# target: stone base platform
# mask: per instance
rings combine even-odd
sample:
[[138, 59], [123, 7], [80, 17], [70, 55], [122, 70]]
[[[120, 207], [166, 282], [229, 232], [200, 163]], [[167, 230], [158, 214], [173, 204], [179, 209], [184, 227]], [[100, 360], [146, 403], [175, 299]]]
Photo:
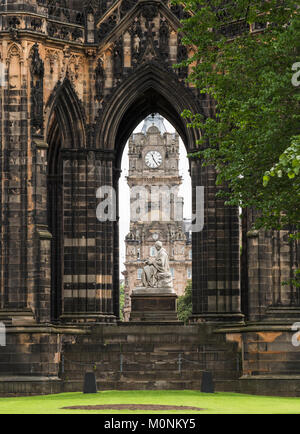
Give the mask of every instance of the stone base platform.
[[177, 312], [177, 294], [171, 288], [153, 288], [149, 289], [145, 288], [136, 288], [131, 295], [131, 302], [132, 307], [131, 311], [130, 322], [164, 323], [179, 323]]
[[228, 327], [220, 329], [213, 324], [202, 323], [184, 326], [179, 323], [157, 322], [151, 325], [142, 321], [119, 324], [93, 324], [78, 326], [61, 326], [47, 325], [15, 327], [7, 325], [7, 347], [0, 347], [0, 397], [75, 392], [82, 392], [85, 374], [92, 369], [96, 376], [99, 390], [201, 390], [203, 370], [212, 372], [217, 391], [259, 395], [300, 397], [300, 382], [299, 349], [291, 344], [294, 333], [291, 329], [293, 323], [281, 324], [247, 325], [243, 327]]

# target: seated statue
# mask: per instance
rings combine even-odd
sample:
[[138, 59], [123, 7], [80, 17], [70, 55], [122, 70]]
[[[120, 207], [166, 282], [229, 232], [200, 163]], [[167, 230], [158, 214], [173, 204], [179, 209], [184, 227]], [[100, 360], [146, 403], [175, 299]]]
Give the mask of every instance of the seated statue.
[[173, 288], [173, 281], [172, 274], [170, 273], [168, 252], [162, 247], [162, 242], [157, 241], [155, 245], [158, 253], [155, 258], [149, 258], [146, 262], [147, 265], [144, 268], [142, 279], [143, 286], [147, 288]]

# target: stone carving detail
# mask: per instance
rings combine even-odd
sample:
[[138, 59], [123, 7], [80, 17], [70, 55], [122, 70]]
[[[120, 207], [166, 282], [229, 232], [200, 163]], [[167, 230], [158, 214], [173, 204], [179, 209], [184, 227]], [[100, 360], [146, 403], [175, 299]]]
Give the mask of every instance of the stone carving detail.
[[173, 282], [172, 275], [170, 271], [169, 262], [169, 257], [167, 252], [160, 241], [157, 241], [155, 245], [158, 253], [155, 258], [149, 258], [146, 262], [147, 265], [144, 268], [142, 279], [143, 286], [146, 288], [173, 288]]
[[113, 51], [114, 63], [114, 76], [117, 82], [120, 82], [122, 78], [123, 74], [123, 49], [122, 40], [119, 40], [116, 44]]
[[50, 37], [54, 37], [57, 31], [56, 26], [55, 28], [54, 24], [50, 23], [47, 26], [47, 30], [48, 34]]
[[39, 48], [38, 44], [35, 44], [32, 49], [30, 70], [31, 74], [31, 117], [32, 135], [36, 135], [40, 136], [43, 132], [43, 90], [44, 68], [44, 63], [40, 57], [39, 52]]
[[154, 39], [156, 34], [153, 30], [154, 26], [154, 24], [149, 22], [146, 22], [147, 31], [145, 35], [147, 37], [146, 38], [143, 44], [143, 52], [141, 53], [140, 60], [141, 62], [146, 61], [151, 61], [154, 59], [159, 57], [160, 55], [158, 48], [158, 41]]
[[[100, 40], [106, 37], [116, 26], [137, 3], [136, 0], [123, 0], [118, 7], [105, 21], [100, 24], [100, 28], [98, 32], [98, 39]], [[107, 7], [106, 1], [101, 5], [102, 9], [101, 12], [102, 14], [106, 11]]]
[[60, 61], [58, 52], [54, 50], [48, 49], [46, 51], [46, 59], [49, 59], [50, 73], [51, 74], [53, 74], [55, 69], [55, 65], [57, 65], [57, 70], [60, 71], [60, 66], [59, 68]]
[[19, 19], [16, 17], [14, 16], [10, 18], [8, 24], [9, 24], [9, 28], [17, 29], [20, 28], [21, 23]]
[[170, 7], [171, 11], [178, 19], [179, 20], [186, 19], [190, 17], [190, 15], [184, 10], [183, 6], [179, 5], [171, 5]]
[[77, 28], [76, 28], [72, 31], [71, 32], [71, 39], [74, 41], [76, 41], [82, 38], [83, 38], [83, 31]]
[[70, 9], [70, 8], [67, 1], [65, 0], [48, 0], [48, 13], [50, 18], [71, 23], [75, 23], [81, 25], [85, 24], [84, 23], [84, 15], [82, 12], [75, 10]]
[[109, 16], [109, 17], [106, 21], [100, 24], [100, 28], [98, 32], [98, 36], [99, 40], [103, 39], [105, 37], [114, 29], [117, 24], [118, 20], [118, 18], [117, 14], [113, 14]]
[[[188, 59], [188, 54], [187, 47], [182, 44], [180, 40], [179, 39], [177, 58], [177, 62], [180, 63]], [[179, 68], [178, 69], [178, 74], [179, 78], [183, 79], [187, 78], [188, 72], [188, 67], [183, 66]]]
[[163, 59], [168, 60], [169, 52], [169, 36], [170, 32], [169, 31], [169, 27], [165, 19], [162, 19], [160, 22], [160, 28], [159, 32], [160, 40], [160, 53]]
[[74, 85], [74, 87], [76, 82], [79, 78], [80, 73], [80, 69], [82, 66], [82, 58], [79, 56], [73, 55], [71, 54], [69, 55], [65, 53], [66, 71], [68, 76], [70, 80]]
[[19, 37], [19, 31], [21, 23], [19, 19], [16, 17], [11, 17], [8, 23], [8, 30], [10, 34], [10, 36], [13, 41], [17, 41], [17, 40]]
[[39, 49], [38, 44], [35, 44], [32, 49], [31, 66], [31, 73], [33, 77], [37, 77], [41, 79], [43, 79], [44, 73], [44, 64], [39, 54]]
[[123, 1], [120, 7], [120, 15], [121, 19], [136, 5], [136, 1], [134, 0], [123, 0]]
[[140, 55], [141, 49], [142, 40], [143, 36], [143, 32], [141, 26], [140, 20], [137, 17], [134, 22], [130, 31], [131, 36], [132, 50], [132, 60], [133, 64], [136, 64]]
[[103, 98], [104, 84], [105, 77], [104, 74], [103, 61], [100, 57], [100, 59], [98, 59], [97, 67], [95, 71], [95, 78], [96, 94], [96, 98], [99, 102]]
[[48, 2], [48, 6], [49, 16], [60, 19], [64, 20], [65, 18], [69, 23], [71, 19], [70, 10], [67, 6], [66, 0], [49, 0]]
[[54, 38], [60, 39], [77, 42], [83, 42], [83, 30], [77, 27], [76, 28], [64, 25], [59, 25], [55, 23], [48, 23], [47, 28], [48, 35], [51, 37], [56, 37]]
[[38, 19], [32, 19], [30, 25], [31, 23], [31, 29], [35, 31], [41, 31], [42, 25], [42, 20]]
[[150, 5], [145, 5], [142, 9], [142, 14], [145, 19], [149, 22], [153, 21], [154, 19], [158, 14], [158, 9], [157, 5], [149, 4]]

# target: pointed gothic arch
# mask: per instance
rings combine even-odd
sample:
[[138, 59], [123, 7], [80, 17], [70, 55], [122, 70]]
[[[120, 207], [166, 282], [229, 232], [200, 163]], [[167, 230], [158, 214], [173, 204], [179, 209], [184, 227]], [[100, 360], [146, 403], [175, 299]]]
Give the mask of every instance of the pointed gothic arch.
[[65, 78], [63, 82], [58, 82], [49, 99], [46, 106], [46, 138], [48, 142], [48, 135], [51, 130], [53, 123], [57, 123], [62, 133], [62, 139], [64, 144], [64, 148], [78, 149], [86, 147], [86, 135], [85, 128], [86, 122], [84, 110], [75, 90], [71, 82], [68, 78]]
[[[195, 129], [188, 128], [181, 115], [185, 109], [189, 109], [194, 113], [202, 113], [202, 108], [198, 103], [193, 90], [188, 88], [178, 80], [178, 76], [173, 72], [163, 68], [157, 63], [150, 62], [142, 65], [118, 87], [106, 104], [98, 120], [96, 140], [95, 146], [100, 149], [111, 150], [115, 152], [120, 156], [130, 135], [137, 125], [151, 113], [158, 112], [168, 120], [176, 129], [183, 140], [188, 152], [196, 149], [197, 145], [197, 141], [200, 137], [200, 132]], [[120, 160], [118, 157], [117, 165], [119, 168]]]
[[52, 235], [51, 258], [51, 318], [55, 321], [61, 317], [63, 310], [64, 272], [66, 261], [66, 250], [64, 241], [65, 225], [65, 218], [66, 210], [64, 204], [66, 200], [66, 194], [65, 184], [66, 178], [72, 176], [76, 178], [76, 172], [68, 173], [72, 164], [69, 160], [68, 152], [84, 150], [86, 147], [86, 140], [85, 127], [86, 123], [84, 113], [76, 93], [70, 81], [67, 77], [62, 83], [58, 83], [49, 100], [47, 106], [46, 119], [47, 117], [46, 139], [49, 147], [48, 152], [48, 223], [50, 231]]
[[[139, 65], [118, 87], [104, 106], [98, 120], [94, 145], [105, 157], [110, 163], [112, 171], [110, 178], [115, 191], [118, 191], [118, 185], [122, 155], [126, 143], [136, 126], [148, 115], [154, 112], [158, 112], [168, 120], [175, 128], [181, 137], [188, 152], [194, 152], [197, 148], [197, 141], [201, 136], [199, 130], [189, 128], [181, 115], [184, 110], [188, 109], [193, 113], [200, 113], [204, 114], [204, 110], [209, 109], [201, 100], [197, 91], [189, 88], [179, 79], [178, 75], [157, 63], [153, 61]], [[205, 193], [204, 211], [205, 227], [203, 231], [193, 234], [193, 311], [196, 318], [220, 318], [232, 321], [240, 321], [242, 317], [240, 307], [239, 263], [236, 259], [239, 253], [238, 224], [238, 210], [234, 208], [225, 211], [225, 204], [221, 201], [217, 202], [216, 196], [217, 188], [215, 184], [216, 173], [214, 167], [202, 168], [200, 160], [191, 160], [191, 166], [193, 213], [196, 211], [196, 187], [204, 187]], [[114, 254], [112, 263], [115, 312], [117, 311], [119, 292], [119, 229], [118, 220], [109, 228], [112, 234]], [[211, 240], [215, 240], [217, 227], [223, 229], [227, 239], [220, 238], [212, 244]], [[223, 288], [222, 297], [219, 296], [218, 287]]]

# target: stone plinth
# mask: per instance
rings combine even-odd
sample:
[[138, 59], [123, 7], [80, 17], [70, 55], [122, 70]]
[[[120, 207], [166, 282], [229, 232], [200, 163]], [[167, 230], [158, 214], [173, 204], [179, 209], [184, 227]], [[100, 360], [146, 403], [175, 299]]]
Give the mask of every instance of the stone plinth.
[[130, 321], [135, 322], [149, 322], [153, 323], [162, 322], [166, 323], [173, 322], [178, 323], [177, 308], [177, 295], [172, 288], [136, 288], [132, 293], [131, 297], [132, 307]]

